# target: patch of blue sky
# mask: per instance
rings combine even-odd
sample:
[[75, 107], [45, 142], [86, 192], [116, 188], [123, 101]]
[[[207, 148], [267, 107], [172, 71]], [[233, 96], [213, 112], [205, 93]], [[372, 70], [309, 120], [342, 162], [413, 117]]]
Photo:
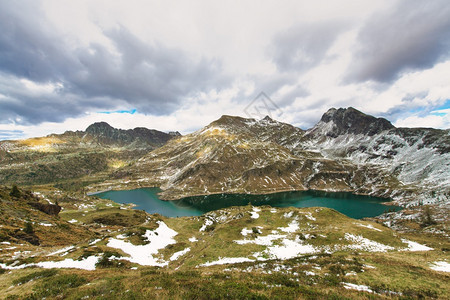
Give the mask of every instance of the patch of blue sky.
[[24, 132], [21, 130], [0, 130], [0, 140], [11, 140], [18, 139], [24, 136]]
[[105, 111], [99, 112], [97, 113], [106, 114], [111, 114], [115, 113], [126, 114], [135, 114], [137, 111], [137, 109], [131, 109], [129, 110], [123, 110], [109, 111]]
[[411, 115], [424, 116], [429, 115], [444, 116], [449, 113], [450, 105], [450, 99], [447, 99], [444, 103], [438, 106], [421, 106], [413, 107], [401, 114], [406, 115]]
[[450, 99], [447, 99], [445, 103], [444, 104], [440, 106], [435, 108], [434, 110], [430, 112], [430, 114], [438, 116], [444, 116], [450, 113]]

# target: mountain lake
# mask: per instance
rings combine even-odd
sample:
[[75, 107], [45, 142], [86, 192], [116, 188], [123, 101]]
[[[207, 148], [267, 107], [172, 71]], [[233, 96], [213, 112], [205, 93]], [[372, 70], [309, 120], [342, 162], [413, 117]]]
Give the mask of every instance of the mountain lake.
[[244, 206], [250, 204], [254, 206], [269, 205], [273, 207], [325, 207], [332, 208], [352, 218], [359, 219], [366, 217], [375, 217], [387, 211], [398, 211], [402, 207], [382, 204], [389, 199], [368, 196], [356, 195], [349, 193], [343, 193], [311, 191], [303, 191], [281, 192], [277, 193], [260, 195], [238, 194], [218, 194], [203, 196], [188, 197], [178, 200], [168, 201], [160, 200], [158, 194], [161, 190], [158, 188], [141, 188], [139, 189], [116, 191], [112, 190], [94, 194], [94, 196], [105, 199], [109, 199], [122, 204], [128, 204], [132, 203], [136, 205], [134, 208], [144, 210], [151, 214], [156, 213], [168, 217], [197, 216], [201, 215], [207, 212], [233, 206]]

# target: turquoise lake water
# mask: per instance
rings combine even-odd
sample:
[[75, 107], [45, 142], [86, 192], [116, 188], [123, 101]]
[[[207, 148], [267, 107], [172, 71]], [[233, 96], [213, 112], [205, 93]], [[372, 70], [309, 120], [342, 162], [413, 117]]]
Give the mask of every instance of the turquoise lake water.
[[95, 196], [106, 199], [110, 199], [118, 203], [126, 204], [133, 203], [138, 205], [134, 208], [144, 210], [151, 214], [156, 213], [169, 217], [194, 216], [198, 216], [210, 211], [232, 206], [242, 206], [250, 203], [255, 206], [268, 205], [275, 207], [325, 207], [332, 208], [350, 217], [357, 219], [377, 216], [387, 211], [392, 210], [399, 211], [401, 207], [381, 204], [387, 200], [375, 197], [356, 195], [349, 193], [331, 193], [311, 191], [293, 192], [285, 192], [263, 195], [233, 194], [221, 194], [204, 196], [188, 197], [180, 200], [170, 201], [166, 201], [160, 200], [157, 194], [161, 191], [159, 188], [142, 188], [140, 189], [118, 191], [108, 191], [96, 194]]

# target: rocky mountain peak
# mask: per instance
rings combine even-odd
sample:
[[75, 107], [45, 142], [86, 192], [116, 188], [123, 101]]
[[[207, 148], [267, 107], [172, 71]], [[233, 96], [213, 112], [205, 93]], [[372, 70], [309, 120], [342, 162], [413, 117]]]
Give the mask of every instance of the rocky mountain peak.
[[245, 121], [246, 119], [242, 117], [236, 116], [226, 115], [222, 115], [220, 118], [213, 122], [213, 123], [224, 124], [240, 122]]
[[181, 133], [177, 131], [170, 131], [168, 134], [171, 136], [175, 137], [180, 136], [181, 136]]
[[84, 131], [87, 133], [89, 133], [95, 135], [108, 135], [115, 130], [114, 128], [107, 123], [105, 122], [96, 122], [87, 127], [88, 128]]
[[264, 121], [268, 121], [269, 122], [273, 121], [272, 117], [271, 119], [267, 114], [262, 120]]
[[132, 145], [132, 147], [145, 148], [153, 148], [158, 147], [166, 143], [170, 139], [181, 134], [177, 133], [170, 134], [143, 127], [139, 127], [127, 130], [114, 128], [105, 122], [97, 122], [92, 124], [86, 129], [85, 133], [97, 142], [101, 144], [121, 146]]
[[252, 121], [256, 121], [253, 119], [248, 119], [241, 117], [237, 116], [223, 115], [220, 118], [212, 122], [209, 126], [215, 126], [232, 128], [236, 129], [246, 127], [247, 124], [249, 120]]
[[322, 116], [321, 121], [323, 123], [328, 123], [333, 122], [334, 124], [333, 129], [327, 133], [330, 136], [335, 137], [344, 134], [363, 134], [372, 136], [385, 130], [389, 130], [395, 127], [387, 120], [383, 118], [377, 118], [363, 113], [352, 107], [347, 108], [331, 108]]

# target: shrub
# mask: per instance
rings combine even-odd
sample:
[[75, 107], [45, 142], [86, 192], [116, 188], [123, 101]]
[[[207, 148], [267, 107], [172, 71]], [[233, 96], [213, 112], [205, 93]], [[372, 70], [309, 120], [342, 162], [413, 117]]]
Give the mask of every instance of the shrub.
[[124, 267], [125, 265], [123, 262], [115, 260], [111, 260], [110, 258], [114, 256], [114, 257], [118, 257], [116, 258], [123, 256], [116, 252], [110, 251], [106, 251], [103, 255], [101, 259], [96, 263], [96, 267], [101, 268], [111, 268]]
[[436, 224], [436, 222], [433, 218], [432, 215], [432, 211], [430, 207], [431, 206], [425, 206], [423, 211], [422, 214], [422, 218], [421, 216], [422, 222], [421, 226], [425, 227]]
[[34, 230], [31, 222], [29, 221], [27, 221], [25, 225], [25, 229], [24, 227], [23, 231], [28, 234], [33, 234], [34, 232]]
[[259, 234], [260, 232], [260, 230], [256, 227], [252, 227], [252, 230], [253, 234]]
[[21, 193], [17, 186], [18, 185], [13, 185], [10, 193], [10, 196], [18, 198], [21, 197]]

